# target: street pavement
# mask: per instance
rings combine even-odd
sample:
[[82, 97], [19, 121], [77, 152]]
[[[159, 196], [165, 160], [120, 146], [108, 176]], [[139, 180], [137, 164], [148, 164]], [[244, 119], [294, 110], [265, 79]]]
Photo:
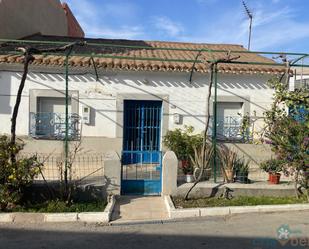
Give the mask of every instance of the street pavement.
[[[115, 224], [111, 226], [97, 224], [71, 223], [12, 223], [8, 224], [4, 223], [0, 224], [0, 249], [49, 249], [53, 248], [60, 249], [90, 249], [95, 248], [122, 249], [160, 249], [203, 248], [226, 249], [232, 248], [239, 249], [246, 249], [251, 248], [255, 249], [294, 248], [309, 248], [309, 211], [303, 212], [291, 212], [264, 214], [246, 214], [227, 217], [200, 218], [172, 221], [168, 221], [161, 223], [147, 224], [119, 225]], [[279, 235], [282, 240], [277, 240]]]

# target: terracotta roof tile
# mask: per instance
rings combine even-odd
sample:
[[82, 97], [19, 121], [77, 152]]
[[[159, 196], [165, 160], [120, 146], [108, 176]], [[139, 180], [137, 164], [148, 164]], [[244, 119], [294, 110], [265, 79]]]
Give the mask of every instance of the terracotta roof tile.
[[[69, 37], [61, 37], [36, 35], [26, 39], [49, 41], [57, 41], [70, 42], [82, 40], [88, 43], [94, 43], [148, 47], [151, 49], [139, 48], [128, 48], [86, 45], [82, 47], [76, 46], [73, 51], [76, 54], [95, 54], [133, 57], [121, 59], [119, 58], [99, 58], [94, 56], [94, 60], [98, 68], [124, 70], [170, 71], [190, 72], [194, 63], [189, 62], [148, 60], [141, 60], [136, 57], [163, 59], [194, 60], [199, 52], [195, 51], [171, 50], [153, 50], [150, 48], [160, 48], [191, 49], [198, 49], [246, 51], [241, 45], [225, 44], [203, 44], [170, 42], [148, 41], [127, 40], [105, 39], [80, 39]], [[276, 74], [285, 72], [283, 66], [260, 65], [246, 64], [236, 64], [220, 63], [218, 67], [219, 72], [230, 73], [259, 73]], [[48, 66], [64, 66], [64, 56], [54, 55], [36, 55], [33, 65]], [[7, 63], [22, 63], [22, 56], [4, 54], [9, 50], [13, 49], [12, 45], [0, 48], [0, 64]], [[271, 59], [255, 54], [251, 54], [239, 53], [232, 56], [241, 56], [237, 61], [246, 62], [256, 62], [275, 63]], [[89, 56], [76, 56], [72, 55], [69, 59], [70, 66], [75, 67], [92, 67], [92, 63]], [[224, 57], [225, 53], [219, 52], [211, 53], [208, 51], [203, 51], [198, 59], [210, 60]], [[209, 71], [209, 65], [206, 63], [195, 63], [195, 71], [204, 73]], [[38, 47], [50, 47], [50, 45], [39, 44]]]

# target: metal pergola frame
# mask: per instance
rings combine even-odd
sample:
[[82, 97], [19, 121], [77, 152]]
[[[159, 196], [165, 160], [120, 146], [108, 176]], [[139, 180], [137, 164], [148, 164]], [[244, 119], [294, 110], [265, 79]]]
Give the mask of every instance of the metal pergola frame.
[[[214, 59], [205, 61], [199, 60], [199, 56], [204, 52], [211, 53], [229, 53], [230, 55], [237, 54], [250, 54], [269, 55], [292, 56], [297, 57], [290, 61], [288, 65], [295, 67], [309, 67], [309, 64], [298, 64], [299, 61], [303, 60], [307, 57], [309, 57], [309, 53], [280, 52], [268, 51], [231, 50], [205, 49], [182, 48], [160, 47], [126, 45], [103, 43], [96, 43], [88, 42], [84, 45], [97, 47], [134, 49], [155, 50], [180, 51], [193, 52], [197, 52], [194, 60], [190, 59], [149, 57], [127, 56], [121, 56], [110, 54], [82, 53], [74, 53], [72, 47], [63, 53], [42, 53], [43, 56], [52, 55], [65, 56], [65, 136], [64, 140], [65, 156], [65, 168], [67, 169], [68, 164], [69, 146], [69, 139], [68, 135], [69, 123], [68, 109], [69, 91], [69, 57], [74, 56], [89, 57], [94, 67], [97, 79], [98, 79], [97, 68], [93, 58], [129, 59], [128, 60], [154, 61], [171, 62], [182, 62], [193, 63], [190, 72], [189, 80], [191, 83], [194, 70], [195, 70], [195, 65], [201, 63], [213, 63], [215, 67], [212, 67], [210, 72], [214, 80], [214, 90], [213, 113], [213, 120], [212, 143], [214, 147], [214, 181], [216, 182], [217, 177], [216, 173], [217, 167], [217, 152], [216, 148], [217, 140], [217, 98], [218, 76], [218, 64], [223, 63]], [[0, 39], [0, 49], [7, 44], [13, 45], [13, 44], [21, 46], [24, 45], [40, 45], [63, 46], [72, 43], [72, 41], [65, 42], [61, 41], [19, 40], [13, 39]], [[286, 67], [288, 63], [272, 63], [248, 61], [230, 61], [223, 64], [234, 64], [257, 65]], [[22, 53], [15, 51], [0, 51], [0, 55], [6, 54], [7, 55], [22, 55]], [[79, 41], [77, 37], [75, 41]]]

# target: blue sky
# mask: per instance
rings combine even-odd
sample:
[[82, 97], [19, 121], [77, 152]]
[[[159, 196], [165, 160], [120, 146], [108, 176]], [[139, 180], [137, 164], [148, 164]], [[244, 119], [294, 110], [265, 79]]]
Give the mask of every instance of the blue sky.
[[[70, 7], [83, 28], [87, 37], [114, 38], [195, 42], [202, 43], [227, 43], [247, 45], [248, 35], [248, 21], [240, 0], [66, 0]], [[291, 51], [298, 52], [309, 52], [309, 0], [246, 0], [254, 16], [251, 50]]]

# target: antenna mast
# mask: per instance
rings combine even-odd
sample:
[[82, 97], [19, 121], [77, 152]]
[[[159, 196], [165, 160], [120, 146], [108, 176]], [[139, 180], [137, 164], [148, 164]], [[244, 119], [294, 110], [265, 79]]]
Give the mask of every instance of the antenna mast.
[[248, 50], [250, 50], [251, 41], [252, 25], [253, 15], [251, 11], [249, 9], [247, 5], [244, 0], [242, 2], [242, 3], [245, 9], [245, 11], [248, 17], [250, 22], [249, 27], [249, 35], [248, 46]]

